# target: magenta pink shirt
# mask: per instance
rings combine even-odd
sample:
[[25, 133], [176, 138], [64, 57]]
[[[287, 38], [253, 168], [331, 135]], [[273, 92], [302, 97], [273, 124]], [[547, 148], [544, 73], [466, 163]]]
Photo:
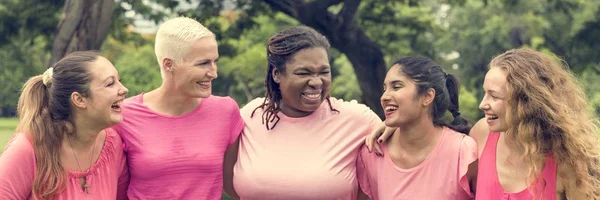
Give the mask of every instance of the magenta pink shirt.
[[490, 132], [487, 140], [479, 160], [478, 167], [478, 174], [476, 200], [530, 200], [535, 199], [552, 200], [556, 200], [556, 181], [557, 165], [550, 153], [546, 158], [545, 166], [538, 180], [532, 185], [531, 189], [525, 189], [519, 192], [513, 193], [504, 191], [497, 176], [496, 159], [497, 144], [501, 133], [494, 132]]
[[[106, 129], [106, 138], [102, 150], [98, 159], [88, 170], [81, 172], [67, 170], [68, 174], [68, 179], [66, 189], [63, 193], [59, 194], [57, 200], [63, 200], [87, 199], [94, 200], [119, 199], [125, 199], [127, 187], [128, 179], [127, 167], [120, 137], [113, 129]], [[32, 189], [34, 178], [36, 171], [36, 162], [33, 145], [27, 135], [17, 132], [9, 142], [4, 151], [0, 156], [0, 199], [27, 199], [31, 200], [35, 199], [32, 193]], [[89, 184], [89, 194], [83, 190], [79, 181], [82, 176], [87, 176], [87, 180]]]
[[459, 200], [472, 199], [473, 195], [469, 186], [469, 181], [467, 177], [468, 166], [477, 160], [477, 155], [478, 151], [476, 141], [472, 138], [464, 134], [455, 131], [449, 128], [444, 127], [441, 137], [436, 147], [422, 163], [410, 169], [399, 168], [391, 159], [385, 143], [382, 146], [384, 157], [376, 156], [375, 153], [369, 153], [366, 147], [362, 148], [359, 158], [358, 170], [360, 186], [364, 192], [374, 200], [413, 200], [430, 199]]
[[202, 100], [199, 106], [189, 113], [179, 116], [169, 116], [157, 113], [148, 108], [143, 102], [143, 94], [126, 99], [123, 109], [124, 121], [114, 127], [122, 137], [131, 175], [128, 197], [132, 199], [195, 199], [212, 200], [221, 199], [223, 187], [223, 164], [224, 154], [228, 146], [236, 140], [243, 127], [243, 122], [240, 116], [238, 105], [233, 99], [226, 97], [211, 96]]
[[245, 122], [244, 132], [240, 138], [239, 155], [234, 170], [234, 188], [242, 200], [345, 200], [355, 199], [359, 188], [356, 179], [356, 162], [360, 146], [364, 143], [364, 136], [381, 121], [376, 114], [367, 107], [361, 104], [348, 102], [331, 98], [331, 105], [340, 112], [331, 112], [329, 105], [325, 102], [314, 112], [309, 116], [298, 118], [291, 118], [279, 112], [280, 121], [273, 129], [267, 130], [261, 119], [263, 109], [257, 109], [254, 117], [250, 117], [253, 110], [263, 102], [263, 97], [252, 101], [241, 109], [242, 116]]

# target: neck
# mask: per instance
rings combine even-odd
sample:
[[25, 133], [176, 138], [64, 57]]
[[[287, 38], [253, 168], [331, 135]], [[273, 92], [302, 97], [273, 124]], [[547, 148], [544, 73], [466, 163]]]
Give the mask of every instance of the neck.
[[101, 127], [96, 124], [92, 123], [91, 124], [92, 120], [84, 120], [78, 117], [73, 117], [75, 118], [74, 123], [75, 126], [73, 130], [73, 134], [69, 135], [63, 139], [71, 145], [73, 149], [82, 150], [87, 149], [91, 149], [96, 141], [99, 134], [102, 130], [107, 127]]
[[441, 134], [442, 127], [436, 127], [431, 120], [427, 118], [427, 119], [416, 120], [409, 124], [401, 125], [395, 132], [389, 142], [390, 145], [397, 145], [408, 152], [419, 152], [433, 145], [437, 144], [439, 138]]
[[296, 118], [305, 117], [313, 113], [314, 111], [309, 112], [296, 109], [285, 105], [283, 102], [283, 100], [280, 101], [282, 101], [279, 105], [280, 109], [280, 112], [287, 116], [287, 117]]
[[178, 92], [177, 88], [169, 85], [170, 84], [163, 83], [159, 88], [144, 95], [144, 103], [152, 109], [161, 113], [175, 116], [184, 114], [190, 112], [196, 108], [201, 102], [201, 98], [195, 98]]

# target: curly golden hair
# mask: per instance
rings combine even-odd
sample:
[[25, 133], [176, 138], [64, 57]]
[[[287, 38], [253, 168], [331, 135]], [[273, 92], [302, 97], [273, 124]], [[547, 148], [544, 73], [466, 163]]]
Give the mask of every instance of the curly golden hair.
[[534, 180], [541, 172], [544, 166], [539, 165], [545, 158], [550, 153], [559, 165], [559, 176], [569, 188], [567, 195], [572, 194], [581, 195], [587, 199], [600, 199], [600, 159], [599, 124], [588, 103], [585, 93], [575, 77], [561, 61], [555, 57], [551, 57], [530, 49], [515, 49], [506, 52], [494, 58], [490, 63], [489, 67], [499, 67], [507, 72], [508, 91], [507, 122], [506, 140], [510, 147], [522, 153], [521, 157], [529, 167], [528, 180]]

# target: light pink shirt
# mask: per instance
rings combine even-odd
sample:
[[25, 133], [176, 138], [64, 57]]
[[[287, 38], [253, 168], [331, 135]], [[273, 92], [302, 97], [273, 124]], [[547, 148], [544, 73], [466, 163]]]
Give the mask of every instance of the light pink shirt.
[[360, 185], [364, 192], [374, 200], [435, 200], [439, 199], [448, 200], [461, 200], [473, 198], [466, 175], [469, 165], [477, 160], [477, 145], [474, 139], [466, 135], [445, 127], [437, 146], [423, 162], [415, 167], [408, 169], [404, 169], [397, 166], [390, 158], [385, 142], [382, 149], [384, 154], [384, 157], [377, 156], [373, 153], [369, 153], [366, 147], [362, 148], [359, 158], [359, 163], [358, 172]]
[[238, 105], [233, 99], [226, 97], [211, 96], [202, 100], [200, 104], [195, 110], [180, 116], [168, 116], [154, 112], [143, 104], [143, 94], [126, 99], [123, 109], [124, 122], [115, 126], [115, 130], [121, 135], [128, 161], [131, 177], [128, 195], [129, 199], [193, 199], [214, 200], [221, 199], [223, 184], [223, 162], [224, 154], [228, 146], [236, 140], [243, 127], [243, 122], [240, 116]]
[[[63, 193], [59, 194], [57, 199], [61, 200], [88, 199], [93, 200], [122, 199], [126, 197], [128, 178], [127, 167], [120, 137], [111, 129], [106, 129], [106, 137], [103, 148], [97, 161], [87, 170], [83, 172], [79, 172], [67, 170], [68, 176], [66, 189]], [[17, 133], [11, 139], [0, 157], [0, 199], [28, 199], [33, 200], [32, 187], [36, 170], [36, 160], [33, 145], [26, 135], [22, 133]], [[84, 191], [79, 181], [82, 176], [86, 176], [89, 186], [89, 194]]]
[[531, 187], [515, 193], [504, 191], [497, 174], [496, 161], [497, 144], [501, 133], [495, 132], [490, 132], [479, 161], [476, 200], [543, 200], [556, 200], [556, 184], [557, 164], [550, 153], [547, 155], [544, 168], [537, 180]]
[[263, 97], [250, 102], [241, 110], [242, 116], [246, 124], [240, 140], [239, 155], [234, 171], [234, 187], [242, 200], [267, 200], [271, 199], [300, 200], [313, 200], [356, 199], [358, 188], [356, 177], [356, 162], [360, 145], [364, 143], [364, 136], [381, 121], [376, 114], [367, 107], [361, 104], [348, 102], [331, 98], [332, 105], [339, 113], [331, 111], [329, 106], [325, 101], [315, 112], [308, 116], [300, 118], [290, 118], [279, 112], [280, 121], [273, 129], [267, 130], [261, 119], [263, 109], [258, 109], [252, 119], [250, 116], [253, 110], [263, 102]]

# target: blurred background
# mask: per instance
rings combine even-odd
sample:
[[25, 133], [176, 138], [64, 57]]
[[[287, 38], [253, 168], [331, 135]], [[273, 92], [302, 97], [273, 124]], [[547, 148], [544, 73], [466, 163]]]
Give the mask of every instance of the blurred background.
[[382, 110], [379, 104], [383, 79], [390, 61], [398, 56], [421, 55], [433, 58], [449, 72], [459, 77], [461, 83], [460, 106], [463, 115], [474, 121], [483, 116], [477, 107], [482, 96], [482, 80], [492, 57], [512, 48], [530, 47], [548, 54], [555, 54], [567, 63], [585, 88], [594, 110], [600, 117], [600, 1], [596, 0], [262, 0], [4, 0], [0, 1], [0, 152], [16, 127], [15, 110], [21, 87], [29, 77], [40, 73], [70, 51], [97, 49], [116, 66], [131, 96], [156, 88], [160, 83], [160, 74], [153, 48], [154, 35], [160, 23], [168, 18], [181, 15], [195, 18], [216, 33], [220, 45], [219, 78], [213, 82], [213, 94], [232, 96], [242, 106], [252, 99], [264, 95], [265, 89], [263, 84], [266, 71], [266, 55], [265, 44], [268, 37], [282, 29], [301, 24], [312, 27], [328, 37], [332, 45], [330, 59], [333, 70], [332, 96], [349, 100], [355, 99], [367, 105], [382, 117]]

